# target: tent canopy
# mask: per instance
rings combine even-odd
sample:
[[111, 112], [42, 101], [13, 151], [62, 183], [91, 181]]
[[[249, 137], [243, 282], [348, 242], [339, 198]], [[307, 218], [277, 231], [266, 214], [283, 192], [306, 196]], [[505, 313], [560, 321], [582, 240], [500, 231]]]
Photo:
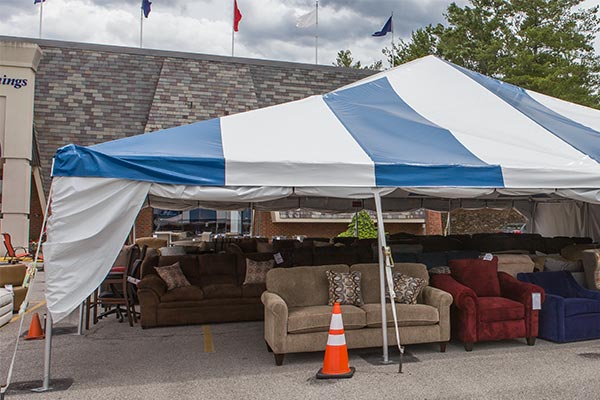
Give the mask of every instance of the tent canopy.
[[430, 56], [414, 61], [321, 96], [86, 147], [71, 145], [58, 149], [53, 169], [52, 214], [48, 222], [48, 239], [44, 246], [48, 307], [55, 321], [67, 315], [102, 282], [144, 203], [169, 210], [197, 207], [236, 208], [253, 202], [265, 209], [308, 208], [339, 210], [348, 208], [347, 198], [373, 198], [373, 190], [382, 191], [384, 210], [418, 208], [451, 209], [469, 201], [487, 205], [542, 199], [565, 198], [600, 204], [600, 111], [576, 105], [500, 82]]

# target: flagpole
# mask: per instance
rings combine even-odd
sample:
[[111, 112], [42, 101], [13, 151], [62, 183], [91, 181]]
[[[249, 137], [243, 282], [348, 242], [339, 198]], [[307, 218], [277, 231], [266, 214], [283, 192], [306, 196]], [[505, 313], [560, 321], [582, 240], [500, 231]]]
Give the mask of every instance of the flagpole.
[[232, 36], [231, 55], [233, 58], [234, 54], [234, 38], [235, 32], [234, 28], [235, 20], [235, 2], [232, 2], [232, 24], [231, 28]]
[[40, 3], [40, 13], [39, 30], [39, 37], [41, 40], [42, 36], [42, 28], [43, 12], [43, 8], [44, 0], [42, 0]]
[[393, 14], [393, 10], [391, 13], [391, 45], [392, 55], [390, 61], [390, 68], [393, 68], [394, 66], [394, 59], [393, 55], [394, 49], [394, 27]]
[[316, 7], [315, 32], [315, 64], [318, 64], [318, 0], [316, 0]]
[[140, 9], [140, 48], [144, 47], [143, 46], [143, 23], [144, 11], [142, 7]]

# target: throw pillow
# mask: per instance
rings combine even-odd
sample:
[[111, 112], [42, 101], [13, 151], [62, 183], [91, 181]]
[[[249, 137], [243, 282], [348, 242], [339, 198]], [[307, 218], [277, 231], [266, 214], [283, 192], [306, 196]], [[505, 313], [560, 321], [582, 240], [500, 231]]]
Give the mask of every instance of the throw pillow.
[[180, 266], [179, 261], [171, 265], [159, 267], [155, 267], [156, 272], [165, 282], [167, 286], [168, 291], [181, 287], [192, 286], [188, 280], [183, 273]]
[[261, 253], [265, 253], [272, 252], [273, 250], [273, 245], [267, 242], [257, 242], [257, 252]]
[[427, 285], [425, 280], [419, 278], [413, 277], [398, 272], [394, 272], [393, 277], [394, 290], [396, 297], [395, 302], [403, 304], [417, 304], [417, 298], [423, 288]]
[[361, 272], [355, 271], [348, 273], [344, 272], [326, 271], [326, 275], [329, 283], [329, 297], [328, 304], [332, 305], [337, 302], [341, 305], [353, 305], [360, 306], [363, 304], [363, 300], [361, 290]]
[[547, 258], [544, 263], [544, 271], [561, 271], [578, 272], [583, 271], [583, 266], [581, 260], [574, 261], [564, 260], [552, 258]]
[[244, 285], [249, 284], [266, 283], [266, 276], [269, 270], [271, 270], [274, 266], [274, 260], [261, 261], [257, 261], [249, 259], [246, 259], [246, 274], [245, 278]]
[[428, 270], [428, 271], [430, 275], [441, 274], [451, 274], [450, 268], [446, 266], [441, 266], [439, 267], [435, 267]]
[[491, 261], [480, 259], [464, 259], [450, 260], [449, 263], [452, 277], [462, 284], [474, 290], [477, 296], [488, 297], [501, 297], [501, 291], [498, 276], [498, 257], [493, 257]]

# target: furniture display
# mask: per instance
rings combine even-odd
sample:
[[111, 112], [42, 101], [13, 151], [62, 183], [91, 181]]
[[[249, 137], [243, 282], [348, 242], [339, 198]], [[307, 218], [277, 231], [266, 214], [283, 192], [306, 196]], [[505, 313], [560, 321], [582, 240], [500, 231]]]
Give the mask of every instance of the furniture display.
[[533, 308], [532, 297], [533, 293], [539, 293], [540, 301], [544, 301], [544, 292], [541, 287], [520, 281], [505, 272], [498, 272], [498, 260], [496, 256], [491, 260], [453, 260], [449, 262], [451, 274], [437, 274], [432, 276], [431, 281], [432, 285], [451, 294], [454, 299], [451, 312], [452, 337], [464, 343], [465, 351], [471, 351], [475, 342], [520, 338], [526, 338], [529, 345], [534, 345], [538, 332], [538, 311]]
[[581, 287], [574, 279], [571, 273], [567, 271], [520, 273], [517, 278], [522, 281], [535, 284], [543, 288], [546, 293], [546, 299], [542, 307], [539, 317], [539, 337], [556, 342], [568, 342], [600, 338], [600, 291], [588, 290]]
[[11, 265], [0, 265], [0, 288], [4, 288], [7, 285], [12, 285], [12, 289], [14, 294], [13, 307], [13, 312], [18, 312], [19, 309], [27, 293], [27, 288], [22, 286], [27, 272], [27, 266], [23, 264], [15, 264]]
[[[364, 304], [360, 306], [348, 305], [341, 306], [347, 345], [349, 349], [376, 347], [382, 346], [382, 320], [380, 298], [379, 264], [357, 264], [352, 266], [344, 265], [337, 265], [285, 268], [275, 268], [268, 272], [266, 286], [267, 290], [262, 295], [265, 313], [264, 330], [265, 340], [270, 351], [274, 353], [276, 365], [281, 365], [285, 354], [325, 350], [327, 340], [332, 308], [328, 303], [329, 284], [326, 275], [326, 271], [348, 272], [361, 272], [361, 290]], [[418, 296], [418, 304], [395, 304], [399, 321], [401, 341], [403, 345], [419, 343], [439, 343], [442, 353], [450, 337], [450, 319], [449, 315], [452, 298], [449, 294], [427, 285]], [[420, 278], [428, 282], [429, 278], [426, 267], [422, 264], [396, 263], [393, 271], [410, 276]], [[389, 345], [397, 345], [390, 302], [386, 305], [387, 317], [387, 326]]]

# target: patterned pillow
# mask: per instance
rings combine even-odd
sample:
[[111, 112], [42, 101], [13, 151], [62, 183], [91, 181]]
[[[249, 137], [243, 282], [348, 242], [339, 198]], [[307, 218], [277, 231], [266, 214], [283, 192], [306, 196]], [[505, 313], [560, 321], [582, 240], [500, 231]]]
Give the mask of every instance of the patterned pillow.
[[245, 280], [243, 284], [249, 284], [266, 283], [266, 278], [267, 272], [274, 267], [274, 260], [262, 261], [257, 261], [249, 259], [246, 259], [246, 273]]
[[393, 275], [394, 291], [396, 295], [395, 302], [403, 304], [417, 304], [417, 298], [422, 289], [426, 286], [426, 281], [422, 279], [413, 277], [396, 272]]
[[445, 266], [438, 266], [440, 267], [435, 267], [428, 270], [428, 271], [430, 275], [441, 274], [451, 274], [451, 271], [449, 267]]
[[168, 291], [181, 287], [191, 286], [190, 282], [186, 278], [181, 269], [179, 262], [172, 264], [173, 265], [158, 267], [154, 267], [157, 273], [165, 282], [167, 286]]
[[353, 305], [360, 306], [363, 304], [363, 300], [361, 290], [361, 272], [355, 271], [348, 273], [344, 272], [326, 271], [326, 275], [329, 283], [329, 297], [328, 304], [332, 305], [337, 302], [341, 305]]

